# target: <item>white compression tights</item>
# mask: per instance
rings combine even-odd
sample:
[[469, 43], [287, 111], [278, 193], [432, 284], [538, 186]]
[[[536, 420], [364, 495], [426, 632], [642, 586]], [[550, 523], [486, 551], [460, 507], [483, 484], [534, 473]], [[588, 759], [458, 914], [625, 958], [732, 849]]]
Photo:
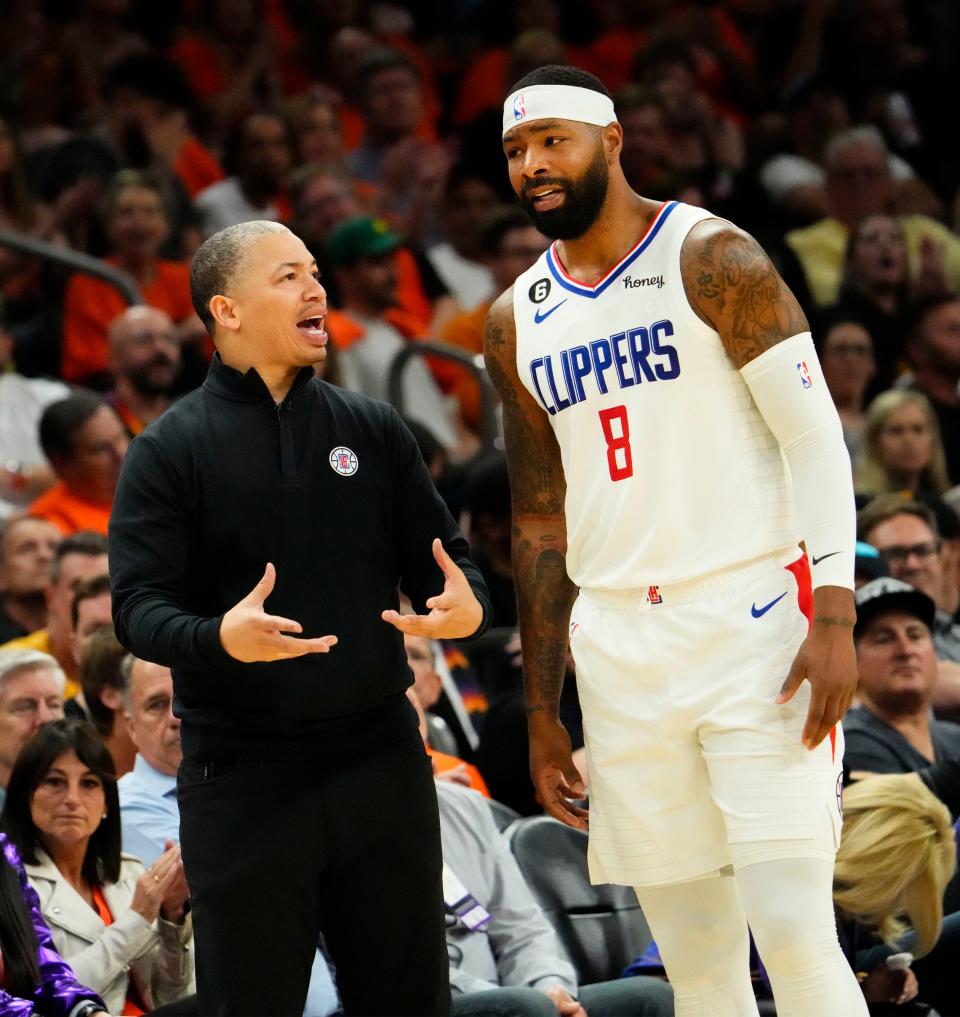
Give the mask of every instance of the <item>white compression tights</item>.
[[831, 900], [833, 863], [815, 858], [761, 862], [740, 868], [735, 875], [720, 875], [681, 884], [637, 890], [638, 898], [658, 946], [675, 995], [675, 1017], [756, 1017], [758, 1012], [751, 985], [748, 966], [748, 922], [771, 982], [779, 1017], [867, 1017], [868, 1010], [855, 977], [838, 944]]

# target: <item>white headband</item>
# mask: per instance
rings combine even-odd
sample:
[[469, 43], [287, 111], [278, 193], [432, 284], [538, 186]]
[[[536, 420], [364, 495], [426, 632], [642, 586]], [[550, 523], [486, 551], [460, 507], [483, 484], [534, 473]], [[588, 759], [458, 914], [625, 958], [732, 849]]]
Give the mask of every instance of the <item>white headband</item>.
[[571, 120], [603, 127], [617, 120], [612, 99], [598, 91], [576, 86], [547, 84], [534, 86], [516, 91], [505, 100], [503, 111], [503, 135], [520, 124], [543, 119], [558, 119]]

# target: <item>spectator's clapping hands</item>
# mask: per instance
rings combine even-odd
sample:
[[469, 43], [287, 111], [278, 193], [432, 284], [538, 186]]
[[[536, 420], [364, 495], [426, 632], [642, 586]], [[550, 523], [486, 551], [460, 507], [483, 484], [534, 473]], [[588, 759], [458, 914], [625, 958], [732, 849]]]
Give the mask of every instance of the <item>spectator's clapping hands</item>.
[[175, 875], [168, 885], [161, 904], [160, 913], [165, 920], [179, 924], [183, 922], [186, 913], [189, 896], [189, 889], [187, 884], [179, 846], [173, 840], [166, 840], [165, 845], [165, 852], [170, 852], [175, 850], [179, 863], [175, 868]]
[[155, 921], [169, 898], [180, 895], [181, 912], [186, 893], [180, 847], [168, 841], [169, 848], [145, 870], [138, 880], [134, 892], [131, 909], [139, 914], [149, 923]]

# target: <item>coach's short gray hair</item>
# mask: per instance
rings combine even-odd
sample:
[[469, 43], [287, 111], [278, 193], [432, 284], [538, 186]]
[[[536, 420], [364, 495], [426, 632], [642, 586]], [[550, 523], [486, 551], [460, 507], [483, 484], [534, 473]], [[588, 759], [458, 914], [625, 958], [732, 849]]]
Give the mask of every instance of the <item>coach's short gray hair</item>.
[[213, 336], [215, 322], [209, 306], [212, 297], [226, 293], [246, 253], [249, 241], [260, 236], [290, 231], [283, 224], [267, 220], [253, 220], [224, 228], [204, 241], [194, 255], [190, 273], [190, 292], [194, 309], [209, 332]]
[[0, 695], [2, 695], [9, 680], [21, 672], [42, 669], [47, 669], [51, 671], [61, 694], [65, 691], [66, 676], [58, 661], [52, 656], [39, 650], [29, 649], [0, 649]]

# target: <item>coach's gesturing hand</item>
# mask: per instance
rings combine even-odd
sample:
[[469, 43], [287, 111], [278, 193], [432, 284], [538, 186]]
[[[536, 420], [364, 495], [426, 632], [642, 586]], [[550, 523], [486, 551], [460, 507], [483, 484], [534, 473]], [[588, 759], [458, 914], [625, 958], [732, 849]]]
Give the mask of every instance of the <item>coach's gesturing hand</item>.
[[425, 604], [430, 610], [429, 615], [403, 615], [393, 610], [384, 610], [381, 615], [382, 619], [404, 633], [432, 638], [465, 638], [475, 634], [483, 619], [483, 610], [463, 572], [447, 553], [440, 539], [435, 537], [432, 547], [434, 558], [445, 576], [444, 591], [439, 595], [428, 599]]
[[229, 655], [242, 662], [266, 662], [298, 657], [309, 653], [326, 652], [337, 642], [337, 637], [332, 635], [300, 640], [284, 633], [301, 633], [303, 627], [294, 620], [267, 614], [264, 609], [265, 601], [273, 590], [277, 571], [272, 563], [268, 563], [263, 576], [250, 593], [223, 615], [220, 630], [220, 642]]

